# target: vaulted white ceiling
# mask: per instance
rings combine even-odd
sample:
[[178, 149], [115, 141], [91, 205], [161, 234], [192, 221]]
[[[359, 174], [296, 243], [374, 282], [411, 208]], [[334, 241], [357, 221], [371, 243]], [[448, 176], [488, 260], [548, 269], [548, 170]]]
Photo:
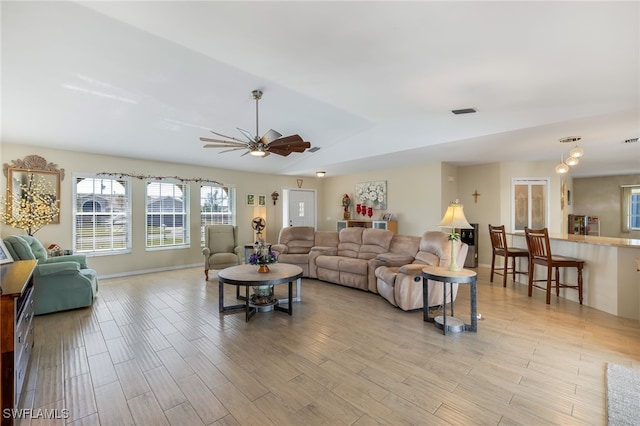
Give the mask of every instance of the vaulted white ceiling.
[[[434, 161], [464, 165], [500, 161], [559, 160], [572, 146], [557, 142], [562, 137], [578, 135], [587, 155], [571, 173], [577, 177], [640, 172], [640, 143], [624, 144], [624, 140], [640, 136], [640, 2], [355, 2], [1, 2], [2, 38], [2, 142], [32, 145], [224, 168], [306, 176], [325, 169], [329, 176]], [[260, 134], [272, 128], [285, 135], [298, 133], [320, 151], [259, 158], [203, 148], [198, 138], [213, 131], [241, 138], [236, 126], [255, 133], [255, 104], [250, 94], [254, 88], [265, 92], [260, 104]], [[475, 107], [477, 114], [453, 115], [451, 109]]]

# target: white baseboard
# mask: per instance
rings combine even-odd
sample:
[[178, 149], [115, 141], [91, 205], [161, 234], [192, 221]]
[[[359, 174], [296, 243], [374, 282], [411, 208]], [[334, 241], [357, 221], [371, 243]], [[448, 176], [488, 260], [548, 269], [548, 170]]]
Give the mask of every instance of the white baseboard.
[[201, 262], [196, 264], [186, 265], [182, 265], [166, 267], [149, 269], [143, 270], [129, 271], [120, 273], [103, 275], [99, 275], [98, 278], [99, 279], [117, 278], [121, 277], [137, 275], [159, 272], [169, 271], [171, 270], [188, 269], [200, 266], [205, 270]]

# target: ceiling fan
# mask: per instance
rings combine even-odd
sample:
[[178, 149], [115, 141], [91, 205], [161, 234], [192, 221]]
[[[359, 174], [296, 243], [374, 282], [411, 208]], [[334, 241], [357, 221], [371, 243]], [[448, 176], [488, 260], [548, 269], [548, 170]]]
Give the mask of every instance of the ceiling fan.
[[283, 156], [287, 156], [293, 152], [301, 153], [311, 146], [310, 142], [305, 142], [298, 134], [283, 137], [280, 133], [272, 129], [267, 132], [261, 137], [259, 137], [258, 120], [258, 103], [262, 96], [262, 91], [258, 90], [252, 90], [252, 96], [256, 103], [256, 132], [255, 136], [251, 135], [248, 131], [238, 128], [237, 129], [248, 139], [248, 143], [235, 137], [228, 136], [212, 131], [210, 132], [227, 140], [201, 137], [200, 140], [206, 143], [203, 148], [230, 148], [220, 152], [222, 153], [239, 150], [247, 150], [242, 156], [249, 154], [259, 157], [265, 157], [271, 153]]

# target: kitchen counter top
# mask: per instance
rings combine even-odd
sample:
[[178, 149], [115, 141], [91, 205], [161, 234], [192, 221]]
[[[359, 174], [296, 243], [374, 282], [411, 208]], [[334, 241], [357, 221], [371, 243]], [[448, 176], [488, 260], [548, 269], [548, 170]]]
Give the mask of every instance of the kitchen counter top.
[[[549, 236], [550, 240], [570, 241], [571, 242], [599, 245], [633, 248], [640, 248], [640, 239], [634, 239], [585, 235], [565, 234], [550, 234]], [[508, 235], [524, 237], [524, 233], [517, 232], [515, 233], [509, 233]]]

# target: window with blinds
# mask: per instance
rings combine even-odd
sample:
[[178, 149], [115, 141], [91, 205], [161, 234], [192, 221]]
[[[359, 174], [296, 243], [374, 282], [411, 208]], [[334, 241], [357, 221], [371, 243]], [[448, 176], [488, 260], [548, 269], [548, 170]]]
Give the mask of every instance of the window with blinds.
[[108, 178], [102, 178], [95, 175], [74, 175], [73, 194], [75, 201], [74, 207], [73, 240], [73, 251], [86, 254], [120, 254], [131, 250], [131, 232], [130, 181], [125, 178], [118, 179]]
[[189, 187], [186, 183], [148, 180], [146, 184], [146, 248], [172, 248], [189, 245]]
[[201, 241], [201, 246], [204, 246], [204, 229], [206, 225], [221, 224], [226, 224], [235, 225], [235, 189], [230, 187], [202, 184], [200, 190], [200, 217], [201, 227], [200, 231]]

